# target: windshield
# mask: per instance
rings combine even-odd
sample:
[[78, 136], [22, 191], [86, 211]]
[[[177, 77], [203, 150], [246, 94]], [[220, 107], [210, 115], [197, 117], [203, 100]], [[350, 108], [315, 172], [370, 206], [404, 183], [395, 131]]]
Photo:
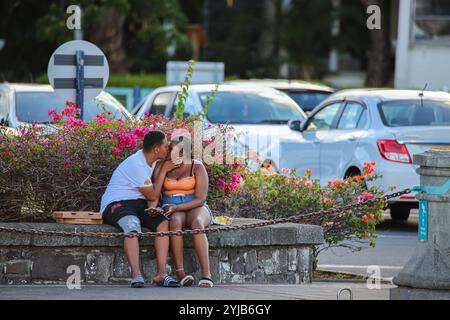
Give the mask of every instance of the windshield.
[[[271, 92], [244, 92], [232, 91], [228, 92], [225, 91], [221, 92], [217, 92], [215, 97], [206, 114], [209, 121], [213, 123], [224, 123], [228, 122], [236, 124], [279, 123], [286, 123], [290, 120], [302, 120], [305, 118], [301, 109], [287, 96], [283, 93], [270, 91]], [[200, 99], [204, 106], [207, 96], [210, 95], [210, 92], [199, 93]]]
[[379, 108], [384, 124], [391, 127], [408, 126], [450, 126], [450, 101], [439, 101], [423, 100], [423, 107], [420, 100], [401, 100], [399, 101], [394, 101], [384, 102], [380, 104]]
[[315, 92], [285, 92], [305, 111], [311, 111], [318, 105], [327, 98], [331, 95], [331, 93]]
[[[19, 121], [27, 123], [35, 123], [39, 124], [48, 123], [52, 123], [51, 117], [48, 114], [48, 110], [53, 109], [60, 113], [66, 106], [66, 100], [63, 98], [52, 92], [16, 92], [16, 114]], [[122, 107], [118, 101], [107, 95], [100, 95], [90, 102], [85, 103], [84, 110], [83, 121], [88, 122], [96, 118], [97, 113], [98, 114], [110, 112], [113, 118], [126, 120], [127, 118], [123, 111]]]

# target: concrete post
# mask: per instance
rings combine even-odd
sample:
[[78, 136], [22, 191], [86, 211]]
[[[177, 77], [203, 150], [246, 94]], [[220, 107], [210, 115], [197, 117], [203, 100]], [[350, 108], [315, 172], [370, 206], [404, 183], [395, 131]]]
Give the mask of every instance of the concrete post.
[[428, 201], [428, 235], [425, 241], [418, 242], [416, 251], [403, 269], [392, 281], [399, 287], [391, 289], [390, 299], [450, 299], [450, 193], [445, 184], [449, 185], [450, 173], [450, 151], [428, 151], [421, 154], [414, 155], [414, 164], [419, 165], [417, 172], [420, 176], [420, 184], [424, 188], [424, 192], [418, 194], [417, 199], [421, 201]]

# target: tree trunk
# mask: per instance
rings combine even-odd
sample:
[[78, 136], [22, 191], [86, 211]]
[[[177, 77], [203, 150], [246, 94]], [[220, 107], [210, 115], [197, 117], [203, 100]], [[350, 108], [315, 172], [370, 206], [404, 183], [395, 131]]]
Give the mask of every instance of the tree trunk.
[[378, 87], [385, 86], [389, 84], [392, 78], [393, 72], [393, 56], [390, 39], [389, 38], [389, 17], [387, 8], [388, 6], [388, 1], [384, 0], [361, 0], [362, 3], [366, 8], [371, 5], [376, 5], [380, 7], [381, 11], [381, 29], [369, 30], [370, 44], [368, 55], [368, 65], [366, 79], [366, 86]]
[[126, 17], [118, 12], [115, 8], [106, 8], [99, 20], [92, 28], [87, 35], [88, 40], [99, 46], [108, 58], [109, 67], [111, 73], [126, 73], [129, 69], [129, 64], [126, 59], [126, 52], [123, 43], [124, 26]]

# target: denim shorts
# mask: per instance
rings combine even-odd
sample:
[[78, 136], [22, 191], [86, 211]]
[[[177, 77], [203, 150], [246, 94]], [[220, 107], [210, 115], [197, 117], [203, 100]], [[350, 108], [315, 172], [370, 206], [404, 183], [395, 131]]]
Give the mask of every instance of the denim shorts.
[[[183, 195], [163, 196], [162, 199], [162, 205], [169, 204], [174, 204], [176, 205], [186, 203], [191, 201], [195, 199], [195, 195], [191, 194], [192, 195]], [[203, 206], [207, 209], [209, 213], [211, 218], [210, 222], [208, 226], [213, 222], [214, 216], [211, 210], [207, 204], [206, 201]]]

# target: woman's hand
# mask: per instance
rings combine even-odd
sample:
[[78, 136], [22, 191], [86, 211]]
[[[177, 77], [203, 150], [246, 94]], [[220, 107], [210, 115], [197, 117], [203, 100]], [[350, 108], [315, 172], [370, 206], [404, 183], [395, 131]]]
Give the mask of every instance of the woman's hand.
[[167, 204], [163, 206], [164, 214], [168, 217], [172, 214], [177, 211], [177, 205], [173, 204]]

